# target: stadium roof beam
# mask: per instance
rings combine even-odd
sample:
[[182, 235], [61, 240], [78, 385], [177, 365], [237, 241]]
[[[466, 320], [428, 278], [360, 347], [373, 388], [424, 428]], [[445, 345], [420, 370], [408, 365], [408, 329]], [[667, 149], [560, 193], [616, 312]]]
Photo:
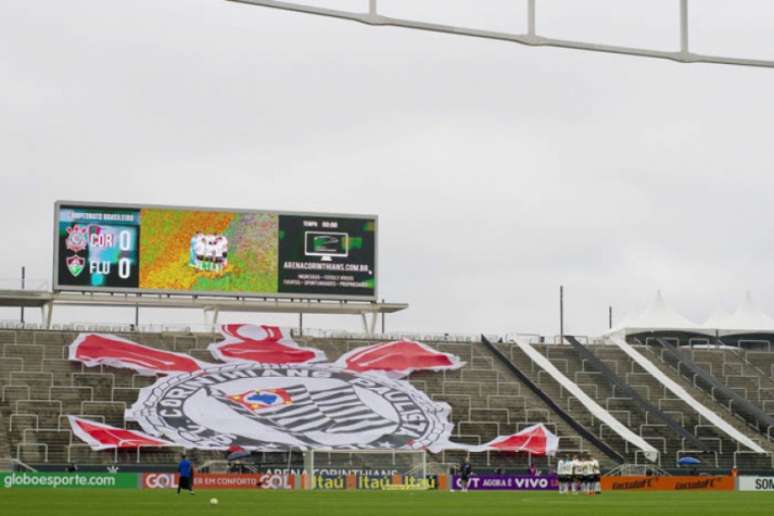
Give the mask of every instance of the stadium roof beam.
[[[139, 308], [173, 308], [198, 309], [204, 311], [205, 317], [210, 314], [212, 325], [217, 324], [218, 313], [225, 312], [347, 315], [361, 316], [365, 333], [374, 334], [377, 315], [393, 313], [409, 308], [407, 303], [396, 303], [294, 299], [178, 296], [162, 294], [145, 294], [56, 292], [25, 290], [0, 290], [0, 307], [27, 307], [40, 308], [45, 326], [50, 328], [54, 306], [126, 307]], [[370, 325], [367, 320], [368, 315], [373, 316]]]
[[768, 60], [728, 57], [694, 53], [689, 50], [689, 33], [688, 0], [680, 0], [679, 18], [680, 38], [680, 50], [669, 51], [560, 39], [541, 36], [536, 32], [536, 0], [528, 0], [527, 24], [529, 32], [521, 34], [493, 31], [384, 16], [378, 13], [378, 0], [369, 0], [369, 12], [356, 12], [327, 8], [300, 3], [272, 0], [227, 0], [233, 2], [353, 21], [373, 26], [388, 26], [481, 38], [511, 42], [536, 47], [552, 47], [672, 60], [681, 63], [702, 63], [774, 68], [774, 61]]

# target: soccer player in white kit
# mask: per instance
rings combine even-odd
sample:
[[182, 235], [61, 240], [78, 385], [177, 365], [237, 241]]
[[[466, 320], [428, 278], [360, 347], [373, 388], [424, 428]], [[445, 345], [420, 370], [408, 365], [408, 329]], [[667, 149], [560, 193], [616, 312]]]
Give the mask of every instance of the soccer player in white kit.
[[582, 464], [577, 455], [573, 457], [571, 462], [572, 476], [571, 482], [572, 490], [573, 494], [577, 495], [579, 491], [581, 486], [582, 476]]
[[593, 475], [593, 467], [590, 455], [588, 453], [582, 462], [583, 488], [584, 493], [591, 496], [594, 482]]
[[564, 460], [560, 457], [557, 462], [556, 471], [557, 478], [558, 484], [558, 490], [560, 494], [563, 494], [563, 477], [562, 472]]
[[598, 460], [594, 458], [591, 462], [592, 463], [592, 467], [594, 482], [594, 493], [598, 495], [601, 494], [601, 473], [599, 464]]
[[559, 491], [561, 495], [569, 492], [573, 480], [572, 469], [572, 462], [569, 456], [566, 456], [557, 462], [557, 473], [559, 484]]

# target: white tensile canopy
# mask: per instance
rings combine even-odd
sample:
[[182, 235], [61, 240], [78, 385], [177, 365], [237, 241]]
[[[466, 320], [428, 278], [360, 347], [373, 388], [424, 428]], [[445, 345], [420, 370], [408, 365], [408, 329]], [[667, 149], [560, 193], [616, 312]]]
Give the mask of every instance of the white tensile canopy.
[[757, 304], [753, 301], [751, 294], [748, 292], [745, 297], [744, 301], [740, 304], [736, 311], [730, 315], [723, 322], [724, 324], [716, 327], [726, 331], [733, 330], [737, 333], [748, 332], [758, 332], [769, 333], [774, 332], [774, 320], [760, 309]]
[[761, 310], [754, 302], [749, 292], [736, 310], [730, 314], [722, 309], [718, 309], [701, 324], [693, 322], [676, 311], [666, 303], [659, 290], [654, 299], [643, 312], [626, 318], [607, 333], [630, 334], [642, 333], [652, 331], [682, 331], [710, 335], [729, 335], [747, 333], [774, 333], [774, 319]]
[[631, 334], [657, 330], [701, 331], [701, 326], [685, 317], [669, 306], [666, 303], [660, 291], [657, 291], [656, 295], [652, 302], [647, 306], [643, 312], [626, 318], [614, 328], [609, 331], [609, 333], [618, 333]]

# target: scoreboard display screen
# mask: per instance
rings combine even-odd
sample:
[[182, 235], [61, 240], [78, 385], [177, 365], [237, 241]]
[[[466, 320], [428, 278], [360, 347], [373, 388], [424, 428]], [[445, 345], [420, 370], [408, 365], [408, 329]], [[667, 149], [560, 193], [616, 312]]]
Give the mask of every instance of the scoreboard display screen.
[[55, 205], [55, 246], [54, 284], [56, 290], [176, 293], [269, 297], [298, 297], [376, 300], [376, 216], [316, 214], [124, 205], [64, 202]]

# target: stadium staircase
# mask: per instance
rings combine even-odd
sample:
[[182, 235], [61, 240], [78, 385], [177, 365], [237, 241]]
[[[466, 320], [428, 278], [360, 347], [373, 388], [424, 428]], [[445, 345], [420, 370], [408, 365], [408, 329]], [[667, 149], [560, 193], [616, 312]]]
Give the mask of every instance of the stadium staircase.
[[[512, 364], [526, 374], [545, 394], [549, 396], [578, 423], [624, 458], [626, 462], [634, 463], [645, 460], [634, 452], [623, 439], [596, 420], [577, 399], [572, 396], [552, 377], [536, 365], [515, 343], [497, 343], [498, 349], [510, 360]], [[635, 428], [644, 422], [633, 418], [627, 411], [626, 418], [621, 417], [623, 413], [614, 404], [602, 402], [613, 397], [613, 393], [606, 389], [598, 372], [584, 370], [576, 353], [568, 346], [537, 344], [532, 343], [533, 347], [546, 357], [560, 370], [616, 417], [630, 428]], [[649, 438], [645, 440], [653, 444]]]
[[[554, 399], [532, 380], [516, 365], [493, 344], [484, 336], [482, 336], [482, 342], [514, 375], [514, 376], [552, 411], [557, 416], [563, 421], [582, 439], [593, 446], [596, 450], [595, 456], [601, 454], [614, 463], [620, 464], [624, 462], [624, 457], [611, 448], [603, 441], [599, 439], [587, 429], [568, 412], [561, 407]], [[563, 450], [566, 454], [570, 450], [566, 450], [566, 445]], [[571, 450], [573, 451], [591, 451], [589, 450]]]
[[[774, 352], [770, 351], [746, 350], [739, 350], [731, 354], [732, 360], [741, 360], [741, 367], [738, 369], [743, 372], [743, 376], [753, 376], [758, 379], [760, 387], [757, 391], [753, 387], [752, 391], [745, 388], [743, 392], [749, 400], [754, 401], [757, 393], [757, 398], [761, 408], [770, 416], [774, 416]], [[725, 385], [730, 385], [727, 381]], [[732, 362], [731, 364], [740, 362]]]
[[672, 439], [677, 438], [681, 440], [683, 449], [689, 446], [703, 452], [709, 452], [708, 447], [694, 435], [683, 427], [678, 421], [663, 410], [646, 399], [623, 378], [601, 360], [589, 349], [573, 336], [565, 336], [566, 341], [570, 344], [582, 361], [584, 366], [591, 370], [599, 372], [601, 376], [600, 380], [605, 380], [619, 396], [619, 400], [631, 401], [632, 409], [640, 412], [641, 416], [647, 421], [652, 421], [652, 425], [656, 431], [661, 431], [665, 439]]
[[[659, 349], [659, 361], [669, 365], [718, 402], [726, 406], [739, 418], [770, 439], [774, 436], [774, 384], [771, 375], [771, 364], [774, 360], [774, 353], [761, 351], [748, 351], [729, 348], [718, 338], [719, 349], [698, 349], [691, 347], [675, 347], [675, 342], [668, 338], [646, 339], [649, 346]], [[753, 363], [748, 358], [748, 353], [752, 353]], [[764, 369], [768, 369], [769, 374], [764, 373]]]
[[[720, 468], [731, 468], [735, 463], [740, 468], [751, 470], [769, 470], [774, 468], [774, 443], [766, 436], [762, 435], [754, 428], [750, 427], [746, 420], [733, 412], [729, 406], [727, 399], [715, 396], [699, 387], [700, 382], [694, 383], [694, 376], [686, 371], [686, 376], [677, 371], [664, 354], [664, 349], [658, 346], [631, 343], [667, 376], [679, 383], [697, 400], [712, 410], [731, 426], [754, 441], [768, 452], [764, 455], [754, 453], [739, 445], [709, 422], [700, 417], [680, 400], [665, 402], [677, 408], [683, 404], [686, 417], [691, 417], [691, 425], [695, 428], [694, 433], [703, 440], [712, 445], [718, 456], [718, 460]], [[688, 351], [697, 363], [709, 371], [717, 372], [720, 382], [730, 381], [732, 384], [739, 375], [728, 373], [740, 371], [740, 356], [736, 352], [725, 349], [693, 349]], [[668, 398], [671, 394], [667, 392], [664, 396]], [[664, 389], [657, 381], [658, 388]]]

